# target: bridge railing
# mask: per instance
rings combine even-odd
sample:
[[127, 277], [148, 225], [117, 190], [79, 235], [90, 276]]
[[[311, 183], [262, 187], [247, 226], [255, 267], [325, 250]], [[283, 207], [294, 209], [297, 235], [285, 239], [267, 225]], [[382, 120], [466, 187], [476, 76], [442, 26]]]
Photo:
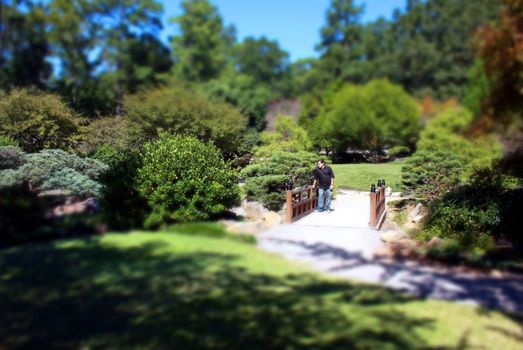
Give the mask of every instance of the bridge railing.
[[286, 223], [290, 224], [291, 223], [309, 214], [316, 209], [318, 202], [315, 189], [311, 185], [300, 188], [294, 189], [288, 189], [286, 192]]
[[378, 180], [378, 185], [373, 184], [371, 185], [370, 200], [370, 219], [369, 226], [374, 229], [379, 230], [385, 218], [386, 214], [386, 207], [385, 198], [386, 200], [385, 191], [385, 180]]

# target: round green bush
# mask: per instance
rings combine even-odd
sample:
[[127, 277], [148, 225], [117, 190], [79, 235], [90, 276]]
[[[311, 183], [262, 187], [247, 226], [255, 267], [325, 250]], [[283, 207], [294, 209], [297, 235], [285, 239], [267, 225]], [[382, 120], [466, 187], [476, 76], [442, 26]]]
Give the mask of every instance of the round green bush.
[[138, 190], [147, 201], [151, 211], [143, 224], [147, 227], [154, 227], [171, 222], [185, 222], [208, 219], [221, 214], [239, 200], [239, 192], [236, 176], [232, 170], [224, 161], [218, 149], [212, 144], [206, 144], [193, 137], [162, 134], [158, 140], [145, 144], [142, 155], [143, 159], [143, 165], [138, 171], [137, 182]]

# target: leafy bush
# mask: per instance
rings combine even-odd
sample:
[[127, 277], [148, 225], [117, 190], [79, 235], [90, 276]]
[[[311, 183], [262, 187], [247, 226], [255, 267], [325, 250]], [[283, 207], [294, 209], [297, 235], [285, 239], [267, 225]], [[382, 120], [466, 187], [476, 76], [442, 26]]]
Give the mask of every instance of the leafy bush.
[[[107, 169], [106, 165], [96, 160], [87, 158], [81, 158], [77, 156], [58, 149], [51, 149], [47, 150], [43, 150], [37, 153], [17, 155], [22, 158], [18, 161], [19, 166], [16, 168], [0, 170], [0, 187], [18, 186], [27, 183], [33, 191], [38, 192], [47, 190], [58, 189], [68, 191], [75, 195], [83, 197], [88, 196], [99, 196], [101, 189], [101, 184], [97, 181], [100, 175]], [[0, 148], [0, 153], [4, 153], [1, 150], [6, 148]]]
[[264, 131], [261, 135], [262, 146], [258, 147], [257, 152], [258, 156], [266, 156], [277, 150], [288, 152], [306, 151], [312, 149], [312, 144], [305, 129], [299, 126], [293, 117], [281, 115], [276, 119], [274, 131]]
[[10, 137], [2, 135], [0, 135], [0, 147], [11, 146], [15, 147], [19, 147], [19, 145], [17, 141]]
[[245, 179], [245, 191], [247, 199], [259, 201], [272, 210], [279, 210], [285, 201], [285, 191], [288, 182], [292, 180], [295, 186], [307, 185], [312, 176], [317, 157], [315, 154], [303, 151], [294, 153], [281, 151], [275, 151], [267, 157], [262, 157], [255, 155], [254, 162], [242, 170], [242, 175]]
[[392, 147], [397, 145], [401, 145], [413, 148], [420, 129], [420, 115], [415, 101], [399, 86], [392, 84], [385, 80], [375, 80], [363, 86], [348, 85], [340, 90], [321, 111], [314, 124], [314, 128], [320, 133], [315, 138], [321, 142], [320, 146], [337, 150], [339, 154], [344, 152], [348, 147], [361, 148], [379, 152], [386, 146]]
[[420, 198], [427, 199], [434, 199], [454, 189], [461, 183], [465, 183], [474, 172], [484, 168], [490, 168], [492, 163], [501, 153], [500, 145], [493, 139], [487, 137], [469, 140], [460, 134], [473, 120], [471, 113], [462, 107], [445, 111], [429, 122], [425, 130], [421, 133], [416, 152], [407, 160], [402, 172], [403, 181], [404, 185]]
[[99, 149], [109, 147], [118, 150], [124, 150], [130, 147], [131, 141], [126, 120], [120, 117], [106, 117], [93, 120], [87, 125], [82, 127], [79, 137], [79, 141], [75, 148], [78, 153], [87, 156], [93, 156]]
[[0, 135], [14, 139], [25, 152], [35, 152], [47, 148], [55, 148], [68, 149], [72, 144], [73, 137], [77, 130], [77, 121], [72, 110], [55, 95], [41, 92], [31, 92], [23, 90], [13, 90], [10, 94], [0, 97]]
[[158, 140], [145, 144], [143, 154], [143, 165], [138, 171], [137, 183], [139, 192], [147, 201], [152, 211], [148, 216], [145, 222], [146, 227], [151, 227], [170, 222], [183, 222], [201, 220], [205, 220], [222, 213], [237, 202], [239, 198], [239, 193], [235, 175], [222, 158], [217, 148], [211, 144], [207, 145], [193, 137], [162, 134]]
[[143, 227], [142, 226], [149, 210], [146, 199], [140, 193], [137, 188], [137, 175], [138, 169], [143, 165], [141, 157], [137, 152], [129, 151], [119, 151], [110, 147], [99, 148], [99, 152], [94, 156], [103, 161], [109, 166], [109, 170], [101, 176], [100, 181], [103, 186], [101, 197], [101, 202], [103, 210], [103, 218], [110, 228], [122, 230], [126, 229]]
[[523, 197], [523, 191], [517, 190], [508, 190], [503, 187], [503, 177], [490, 170], [483, 170], [474, 174], [469, 184], [461, 185], [453, 192], [431, 202], [429, 206], [429, 213], [420, 237], [428, 239], [434, 236], [446, 239], [451, 239], [461, 247], [462, 255], [482, 256], [495, 248], [495, 240], [505, 239], [523, 248], [523, 238], [520, 233], [516, 218], [521, 212]]
[[22, 165], [25, 161], [24, 157], [25, 154], [20, 148], [12, 146], [0, 146], [0, 170], [9, 169], [15, 169]]
[[411, 150], [406, 146], [399, 145], [391, 148], [388, 152], [388, 154], [392, 157], [404, 157], [408, 156], [411, 152]]
[[0, 244], [21, 243], [33, 239], [41, 235], [39, 229], [44, 222], [45, 213], [44, 208], [35, 193], [29, 190], [27, 184], [20, 184], [15, 186], [5, 187], [0, 186]]
[[225, 103], [212, 103], [201, 96], [182, 87], [171, 87], [173, 88], [153, 90], [125, 98], [126, 117], [129, 122], [130, 134], [134, 144], [138, 146], [147, 141], [156, 139], [162, 131], [172, 133], [190, 135], [204, 141], [212, 141], [224, 153], [231, 153], [235, 154], [241, 145], [247, 122], [246, 117], [238, 110]]

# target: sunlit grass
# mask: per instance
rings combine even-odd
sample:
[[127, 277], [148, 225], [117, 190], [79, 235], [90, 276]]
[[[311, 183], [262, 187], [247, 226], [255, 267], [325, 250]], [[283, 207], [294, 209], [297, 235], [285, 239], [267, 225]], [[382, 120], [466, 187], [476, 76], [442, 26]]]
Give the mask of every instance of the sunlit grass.
[[144, 349], [172, 348], [189, 349], [416, 349], [449, 346], [455, 348], [478, 347], [488, 349], [519, 349], [523, 345], [520, 325], [506, 315], [448, 302], [417, 299], [381, 288], [321, 277], [304, 267], [259, 250], [254, 245], [223, 239], [167, 233], [134, 232], [130, 234], [111, 234], [93, 238], [57, 241], [53, 243], [33, 244], [0, 251], [0, 299], [2, 307], [2, 326], [0, 330], [0, 348], [37, 348], [43, 344], [50, 348], [99, 348]]
[[385, 179], [388, 187], [389, 185], [395, 193], [402, 190], [401, 177], [401, 169], [404, 163], [404, 162], [396, 161], [396, 162], [373, 164], [366, 163], [356, 164], [334, 164], [331, 166], [335, 174], [335, 183], [338, 188], [365, 191], [369, 191], [371, 184], [377, 184], [377, 179]]

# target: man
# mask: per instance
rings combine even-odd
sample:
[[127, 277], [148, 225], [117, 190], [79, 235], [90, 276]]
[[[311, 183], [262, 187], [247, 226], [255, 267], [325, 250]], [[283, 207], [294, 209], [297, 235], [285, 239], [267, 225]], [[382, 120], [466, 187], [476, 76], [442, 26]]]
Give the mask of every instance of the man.
[[332, 209], [330, 207], [335, 176], [331, 168], [325, 164], [325, 160], [321, 159], [317, 162], [317, 168], [315, 169], [313, 187], [314, 188], [316, 187], [316, 183], [319, 182], [318, 205], [317, 211], [320, 212], [326, 211], [331, 213]]

